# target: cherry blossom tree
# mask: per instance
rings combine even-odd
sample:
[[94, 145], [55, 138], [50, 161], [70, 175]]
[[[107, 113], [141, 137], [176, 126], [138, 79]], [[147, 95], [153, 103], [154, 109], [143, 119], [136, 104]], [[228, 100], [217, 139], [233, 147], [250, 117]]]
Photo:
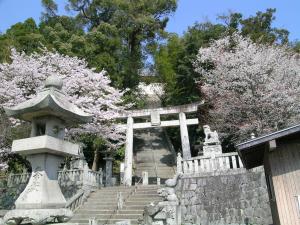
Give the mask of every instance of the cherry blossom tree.
[[249, 38], [245, 38], [236, 33], [230, 36], [214, 41], [209, 47], [199, 49], [196, 61], [194, 62], [195, 70], [203, 76], [203, 80], [201, 80], [201, 90], [204, 94], [212, 107], [209, 112], [211, 116], [211, 121], [224, 137], [231, 137], [233, 142], [236, 143], [249, 138], [252, 132], [256, 135], [261, 135], [275, 130], [284, 128], [295, 123], [299, 122], [300, 104], [300, 58], [299, 54], [295, 54], [288, 46], [268, 45], [257, 44], [252, 42]]
[[[20, 53], [13, 49], [11, 57], [12, 62], [8, 63], [0, 64], [0, 106], [5, 107], [13, 106], [26, 100], [34, 97], [44, 86], [44, 82], [47, 77], [52, 75], [56, 75], [62, 78], [64, 83], [63, 90], [69, 97], [70, 101], [86, 112], [93, 115], [93, 120], [91, 123], [82, 125], [76, 128], [69, 129], [69, 133], [73, 136], [78, 133], [87, 132], [97, 134], [108, 141], [113, 148], [122, 143], [124, 139], [124, 132], [113, 124], [114, 118], [117, 117], [118, 113], [131, 105], [124, 105], [122, 98], [125, 92], [115, 88], [110, 85], [111, 82], [105, 71], [98, 72], [87, 67], [87, 63], [83, 60], [78, 58], [62, 55], [56, 52], [51, 52], [43, 49], [41, 53], [34, 53], [28, 56], [24, 53]], [[7, 152], [7, 147], [2, 149], [2, 153]]]

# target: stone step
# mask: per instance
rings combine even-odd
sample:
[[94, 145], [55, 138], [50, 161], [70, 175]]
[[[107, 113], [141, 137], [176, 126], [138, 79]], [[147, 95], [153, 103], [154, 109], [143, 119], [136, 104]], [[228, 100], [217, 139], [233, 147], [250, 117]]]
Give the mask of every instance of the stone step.
[[142, 217], [142, 213], [138, 213], [140, 214], [114, 214], [113, 216], [110, 214], [95, 214], [91, 216], [90, 214], [78, 214], [74, 215], [73, 220], [89, 219], [93, 218], [98, 219], [137, 219], [141, 217]]
[[[117, 202], [108, 204], [109, 203], [102, 204], [104, 203], [98, 202], [91, 202], [89, 203], [83, 204], [84, 208], [101, 209], [115, 209], [117, 206]], [[156, 199], [152, 200], [153, 199], [145, 200], [139, 200], [141, 201], [132, 200], [130, 199], [123, 204], [126, 206], [133, 206], [131, 205], [140, 206], [146, 205], [148, 204], [155, 201], [160, 201], [160, 199]]]
[[167, 176], [174, 177], [174, 173], [175, 174], [173, 170], [157, 171], [156, 172], [153, 168], [153, 170], [139, 170], [135, 171], [135, 173], [133, 174], [140, 176], [142, 176], [143, 172], [148, 172], [148, 177], [156, 177], [156, 175], [162, 175]]
[[155, 168], [155, 165], [149, 166], [144, 166], [146, 165], [141, 166], [137, 165], [136, 168], [136, 170], [141, 170], [141, 172], [144, 168], [145, 171], [150, 170], [156, 170], [154, 169], [161, 170], [173, 170], [175, 169], [171, 166], [156, 166]]
[[[128, 196], [145, 195], [145, 196], [149, 195], [149, 197], [153, 196], [157, 194], [157, 190], [159, 189], [154, 189], [152, 190], [147, 190], [145, 191], [141, 190], [137, 190], [137, 191], [130, 194], [129, 194], [122, 192], [121, 192], [123, 196], [124, 197]], [[112, 199], [117, 198], [117, 196], [118, 192], [117, 192], [112, 195], [93, 195], [93, 196], [89, 198], [92, 199], [108, 199], [106, 198]]]
[[[118, 200], [118, 198], [116, 197], [109, 197], [107, 196], [106, 198], [102, 197], [95, 197], [90, 199], [89, 198], [87, 202], [91, 203], [93, 202], [97, 203], [98, 202], [105, 204], [107, 202], [117, 202]], [[148, 199], [159, 198], [158, 194], [157, 193], [155, 194], [150, 194], [152, 195], [147, 194], [139, 195], [136, 194], [131, 196], [124, 196], [123, 195], [124, 199], [129, 199], [127, 198], [139, 200], [144, 199]]]
[[154, 201], [128, 201], [123, 205], [128, 206], [145, 206]]
[[[164, 172], [159, 171], [155, 172], [154, 170], [150, 171], [146, 171], [148, 172], [148, 177], [158, 177], [163, 176], [174, 177], [174, 172], [172, 171], [162, 171]], [[146, 170], [142, 171], [136, 171], [135, 174], [136, 176], [141, 177], [142, 177], [142, 173]]]
[[96, 210], [115, 210], [117, 206], [118, 205], [96, 205], [92, 204], [90, 205], [85, 204], [79, 209], [83, 209]]
[[[162, 177], [167, 178], [174, 177], [174, 173], [170, 171], [171, 172], [149, 172], [148, 170], [148, 178], [155, 178], [160, 177], [160, 178]], [[135, 172], [135, 176], [139, 178], [143, 177], [142, 176], [142, 172]]]
[[[82, 209], [77, 210], [74, 216], [80, 214], [86, 214], [90, 215], [101, 214], [107, 214], [111, 215], [114, 211], [113, 209], [109, 210], [105, 210], [104, 208], [104, 210], [94, 209], [84, 208], [80, 208]], [[128, 211], [131, 212], [135, 212], [135, 210], [130, 210], [132, 211]]]
[[122, 210], [141, 210], [142, 209], [143, 210], [146, 205], [149, 205], [147, 204], [143, 205], [145, 206], [141, 205], [125, 205]]
[[141, 196], [149, 197], [153, 197], [157, 196], [157, 190], [149, 192], [139, 192], [135, 193], [135, 196], [138, 196], [143, 197]]
[[[106, 189], [101, 189], [91, 194], [100, 193], [108, 193], [120, 191], [129, 192], [133, 191], [134, 189], [133, 187], [129, 188], [125, 188], [121, 187], [123, 188], [114, 188], [110, 189], [104, 188]], [[120, 187], [119, 185], [118, 187]]]
[[131, 189], [127, 188], [115, 188], [113, 189], [105, 189], [101, 190], [100, 188], [100, 190], [96, 192], [91, 194], [92, 196], [92, 194], [101, 193], [105, 194], [106, 193], [118, 192], [119, 191], [128, 192], [128, 193], [134, 190], [134, 188], [129, 188]]
[[[115, 210], [101, 210], [93, 209], [95, 210], [89, 209], [81, 209], [77, 211], [76, 210], [76, 215], [79, 214], [86, 214], [90, 215], [103, 214], [110, 214], [114, 213]], [[135, 210], [127, 210], [124, 209], [120, 210], [118, 214], [141, 214], [143, 213], [143, 209]]]
[[[169, 172], [171, 173], [156, 173], [158, 174], [154, 173], [148, 173], [148, 178], [151, 179], [149, 178], [153, 179], [162, 178], [168, 178], [166, 179], [171, 178], [172, 178], [175, 176], [171, 174], [173, 173]], [[136, 173], [135, 176], [140, 177], [138, 178], [142, 177], [142, 174], [141, 173]]]
[[97, 201], [90, 200], [88, 201], [83, 205], [87, 207], [88, 207], [92, 205], [99, 206], [97, 205], [102, 206], [113, 206], [117, 205], [117, 201], [110, 201], [112, 202], [106, 201], [107, 202]]
[[133, 194], [136, 195], [150, 195], [148, 194], [152, 195], [156, 194], [158, 189], [162, 189], [160, 188], [156, 189], [148, 190], [138, 190]]
[[[146, 152], [148, 153], [138, 154], [137, 154], [135, 158], [136, 158], [136, 164], [143, 163], [150, 163], [150, 159], [152, 163], [153, 162], [164, 164], [174, 164], [174, 160], [170, 160], [173, 159], [173, 156], [162, 152], [156, 152], [154, 153], [150, 152]], [[163, 161], [160, 159], [164, 158], [164, 160]], [[153, 153], [154, 155], [154, 156], [152, 155]]]
[[[149, 192], [137, 192], [132, 196], [136, 196], [140, 198], [146, 197], [144, 198], [149, 198], [157, 196], [157, 190]], [[100, 200], [107, 201], [108, 199], [111, 200], [117, 200], [117, 194], [113, 195], [115, 196], [97, 196], [99, 195], [94, 196], [87, 201], [94, 200]], [[122, 193], [124, 198], [128, 197], [128, 195], [124, 195], [124, 193]]]
[[[123, 219], [108, 219], [110, 220], [104, 219], [97, 219], [98, 223], [98, 225], [105, 225], [103, 224], [110, 225], [115, 225], [116, 222], [119, 222], [125, 220]], [[78, 219], [76, 220], [72, 220], [69, 222], [74, 223], [78, 223], [78, 225], [88, 225], [88, 219], [82, 219], [78, 220]], [[136, 225], [138, 224], [138, 220], [136, 219], [130, 219], [130, 221], [132, 225]]]
[[[103, 201], [91, 199], [92, 200], [90, 200], [84, 205], [89, 205], [94, 204], [99, 205], [97, 204], [106, 205], [117, 205], [118, 200], [116, 199], [112, 199], [112, 201]], [[137, 202], [141, 202], [156, 201], [161, 200], [161, 197], [160, 199], [157, 195], [157, 197], [143, 198], [130, 197], [129, 200], [132, 201]]]
[[135, 173], [139, 173], [142, 174], [142, 172], [155, 173], [157, 172], [162, 173], [169, 173], [174, 174], [175, 172], [173, 168], [159, 168], [155, 169], [154, 167], [152, 168], [137, 168], [135, 171]]
[[[152, 166], [138, 166], [136, 167], [136, 171], [138, 170], [142, 171], [143, 169], [146, 170], [155, 170], [155, 166], [154, 165]], [[164, 171], [165, 170], [170, 170], [174, 171], [174, 168], [172, 167], [164, 166], [162, 167], [156, 167], [156, 170]]]
[[160, 186], [158, 185], [140, 185], [136, 187], [140, 190], [141, 189], [145, 190], [144, 189], [146, 189], [146, 190], [151, 189], [160, 188]]

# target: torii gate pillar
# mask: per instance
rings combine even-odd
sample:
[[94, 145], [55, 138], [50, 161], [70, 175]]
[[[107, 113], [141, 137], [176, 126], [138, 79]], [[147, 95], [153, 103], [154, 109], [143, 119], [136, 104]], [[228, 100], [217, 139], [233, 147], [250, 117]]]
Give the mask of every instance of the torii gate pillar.
[[187, 159], [191, 158], [191, 154], [190, 147], [188, 131], [187, 125], [186, 116], [184, 112], [180, 112], [179, 114], [180, 130], [181, 139], [182, 149], [183, 159]]
[[127, 186], [131, 186], [132, 184], [132, 171], [133, 153], [133, 119], [130, 115], [127, 119], [127, 126], [126, 139], [125, 158], [124, 177], [124, 184]]

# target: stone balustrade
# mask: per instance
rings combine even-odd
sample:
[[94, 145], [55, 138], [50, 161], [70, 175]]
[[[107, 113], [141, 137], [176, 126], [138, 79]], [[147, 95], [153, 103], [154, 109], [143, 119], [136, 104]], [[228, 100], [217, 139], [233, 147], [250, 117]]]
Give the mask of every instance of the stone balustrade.
[[60, 185], [63, 184], [63, 185], [68, 182], [76, 183], [77, 184], [81, 184], [83, 182], [84, 170], [82, 169], [69, 169], [71, 170], [66, 170], [58, 171], [58, 181]]
[[237, 153], [235, 152], [231, 152], [233, 153], [226, 153], [218, 155], [212, 156], [203, 156], [193, 157], [189, 159], [183, 160], [181, 156], [179, 155], [178, 154], [177, 161], [177, 173], [190, 174], [195, 174], [204, 172], [208, 172], [219, 171], [236, 169], [243, 168], [243, 165]]
[[68, 201], [65, 207], [73, 211], [74, 211], [79, 208], [82, 204], [84, 199], [84, 191], [82, 190], [81, 189], [78, 193], [68, 200]]
[[31, 175], [31, 173], [23, 173], [21, 174], [9, 174], [7, 178], [7, 187], [15, 187], [20, 185], [21, 184], [27, 184], [28, 181]]
[[84, 177], [83, 181], [84, 183], [85, 184], [92, 187], [98, 188], [103, 185], [103, 173], [101, 172], [97, 172], [90, 170], [89, 170], [85, 173], [84, 172]]
[[[71, 183], [79, 185], [81, 184], [84, 185], [88, 185], [86, 186], [97, 188], [103, 185], [103, 173], [101, 172], [96, 172], [89, 169], [73, 169], [69, 170], [66, 170], [58, 171], [58, 181], [60, 185], [65, 186]], [[10, 174], [7, 179], [7, 186], [10, 187], [15, 187], [21, 184], [26, 184], [28, 181], [31, 175], [31, 173], [23, 173], [21, 174]]]

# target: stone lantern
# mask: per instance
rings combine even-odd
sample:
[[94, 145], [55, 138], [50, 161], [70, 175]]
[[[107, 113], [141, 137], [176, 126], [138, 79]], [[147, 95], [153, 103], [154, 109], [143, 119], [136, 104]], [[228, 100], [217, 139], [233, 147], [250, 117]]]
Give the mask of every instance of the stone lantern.
[[80, 123], [85, 123], [91, 120], [91, 115], [87, 114], [67, 100], [66, 96], [62, 90], [63, 83], [61, 79], [55, 76], [51, 76], [46, 80], [44, 89], [35, 97], [16, 106], [11, 108], [5, 108], [6, 114], [11, 117], [31, 122], [32, 126], [31, 131], [31, 137], [26, 139], [14, 140], [12, 146], [12, 152], [20, 154], [26, 157], [31, 164], [32, 170], [32, 174], [26, 187], [15, 202], [15, 209], [8, 212], [4, 218], [4, 222], [8, 224], [20, 224], [21, 222], [35, 224], [44, 224], [56, 220], [60, 222], [67, 222], [73, 215], [71, 210], [65, 208], [66, 202], [58, 183], [58, 169], [66, 156], [78, 156], [80, 149], [79, 145], [64, 140], [66, 126], [71, 126]]

